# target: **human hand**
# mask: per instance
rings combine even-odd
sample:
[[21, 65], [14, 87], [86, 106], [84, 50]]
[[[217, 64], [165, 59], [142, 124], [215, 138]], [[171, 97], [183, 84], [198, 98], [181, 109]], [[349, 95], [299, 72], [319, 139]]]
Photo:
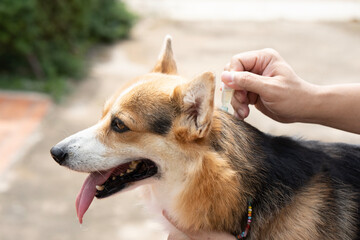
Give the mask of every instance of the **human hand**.
[[305, 121], [311, 114], [307, 107], [315, 94], [317, 87], [301, 79], [276, 51], [272, 49], [265, 49], [261, 50], [248, 52], [238, 54], [232, 57], [230, 62], [226, 66], [222, 75], [222, 81], [228, 86], [235, 89], [231, 103], [234, 109], [234, 114], [237, 118], [242, 119], [246, 118], [249, 114], [249, 104], [253, 104], [259, 110], [266, 115], [275, 120], [286, 123], [301, 121]]
[[[216, 232], [212, 232], [198, 231], [196, 232], [191, 230], [180, 228], [168, 215], [164, 210], [163, 214], [166, 219], [176, 228], [181, 232], [185, 234], [190, 240], [237, 240], [234, 236], [227, 233]], [[169, 234], [168, 239], [169, 240], [177, 240], [175, 236]]]

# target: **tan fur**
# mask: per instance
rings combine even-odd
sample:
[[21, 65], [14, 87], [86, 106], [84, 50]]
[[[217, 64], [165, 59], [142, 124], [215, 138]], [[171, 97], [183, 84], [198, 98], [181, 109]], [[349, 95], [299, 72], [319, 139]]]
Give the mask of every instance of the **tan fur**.
[[[346, 208], [346, 212], [354, 214], [352, 215], [344, 216], [344, 222], [325, 222], [319, 217], [322, 212], [327, 211], [326, 201], [331, 198], [333, 189], [326, 183], [319, 181], [320, 177], [314, 177], [314, 179], [300, 192], [296, 195], [290, 204], [282, 209], [277, 214], [276, 212], [269, 216], [258, 216], [258, 217], [252, 227], [252, 239], [273, 240], [286, 240], [309, 239], [325, 239], [322, 237], [328, 233], [321, 232], [314, 226], [321, 225], [325, 225], [330, 228], [329, 233], [332, 235], [337, 232], [339, 236], [333, 237], [327, 236], [326, 239], [333, 240], [340, 239], [345, 240], [350, 240], [354, 238], [355, 231], [354, 226], [346, 226], [346, 222], [351, 222], [355, 219], [356, 207], [352, 200], [354, 196], [350, 193], [347, 193], [349, 199], [342, 199]], [[343, 229], [348, 229], [347, 234], [343, 234]], [[334, 215], [338, 213], [330, 213]]]
[[234, 218], [233, 212], [238, 208], [239, 204], [238, 194], [240, 186], [235, 172], [230, 167], [228, 163], [215, 154], [207, 153], [202, 156], [199, 156], [197, 168], [192, 172], [187, 175], [186, 187], [177, 200], [175, 209], [178, 215], [178, 223], [181, 227], [194, 230], [204, 229], [213, 230], [231, 229]]

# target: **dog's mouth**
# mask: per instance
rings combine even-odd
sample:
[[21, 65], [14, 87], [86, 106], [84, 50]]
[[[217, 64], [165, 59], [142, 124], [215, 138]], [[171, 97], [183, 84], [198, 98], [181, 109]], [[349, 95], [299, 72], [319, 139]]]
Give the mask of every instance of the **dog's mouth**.
[[157, 167], [151, 160], [145, 159], [141, 159], [143, 160], [138, 160], [127, 163], [119, 166], [115, 168], [109, 178], [101, 185], [96, 185], [96, 189], [97, 189], [95, 197], [98, 198], [105, 198], [114, 194], [122, 190], [127, 187], [129, 183], [139, 181], [150, 177], [154, 175], [158, 172]]
[[158, 168], [156, 164], [152, 161], [148, 159], [139, 159], [118, 166], [109, 170], [90, 173], [90, 174], [85, 181], [77, 197], [76, 202], [76, 208], [78, 217], [81, 224], [83, 216], [89, 207], [94, 197], [99, 198], [105, 198], [110, 196], [126, 188], [132, 184], [132, 183], [140, 181], [151, 177], [158, 173]]

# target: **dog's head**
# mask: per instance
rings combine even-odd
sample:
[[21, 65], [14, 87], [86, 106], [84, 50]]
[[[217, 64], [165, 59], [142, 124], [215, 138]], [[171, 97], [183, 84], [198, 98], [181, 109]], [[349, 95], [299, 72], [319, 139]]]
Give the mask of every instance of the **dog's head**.
[[198, 149], [204, 148], [211, 126], [214, 107], [215, 78], [213, 73], [206, 72], [189, 81], [177, 75], [177, 69], [173, 56], [170, 37], [166, 37], [161, 54], [152, 72], [137, 78], [126, 87], [120, 90], [106, 102], [101, 119], [98, 123], [63, 140], [51, 149], [51, 153], [54, 159], [61, 165], [77, 171], [91, 173], [85, 182], [76, 202], [78, 214], [80, 220], [95, 196], [101, 198], [109, 196], [126, 188], [133, 187], [150, 182], [155, 183], [159, 180], [174, 181], [184, 178], [192, 164], [183, 164], [198, 154]]

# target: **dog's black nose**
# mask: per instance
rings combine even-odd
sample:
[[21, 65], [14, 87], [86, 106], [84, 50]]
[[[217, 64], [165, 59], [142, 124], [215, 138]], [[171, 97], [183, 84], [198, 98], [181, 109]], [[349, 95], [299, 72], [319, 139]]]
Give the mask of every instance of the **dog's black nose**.
[[63, 164], [66, 159], [66, 158], [68, 155], [62, 148], [55, 146], [51, 148], [50, 152], [54, 160], [61, 165]]

